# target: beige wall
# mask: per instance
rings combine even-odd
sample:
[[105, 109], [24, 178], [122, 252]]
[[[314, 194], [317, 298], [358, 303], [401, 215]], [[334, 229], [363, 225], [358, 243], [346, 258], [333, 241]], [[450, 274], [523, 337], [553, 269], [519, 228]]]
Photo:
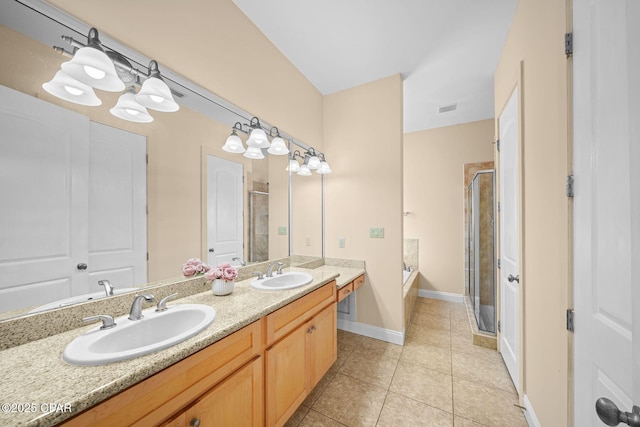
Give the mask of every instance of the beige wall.
[[404, 234], [406, 238], [419, 238], [419, 267], [420, 288], [434, 291], [461, 294], [465, 294], [464, 255], [464, 163], [493, 161], [494, 121], [490, 119], [481, 121], [423, 131], [404, 134], [404, 210], [411, 213], [404, 218]]
[[[149, 161], [147, 169], [148, 187], [148, 280], [179, 276], [181, 263], [189, 257], [206, 257], [205, 240], [201, 231], [204, 208], [201, 203], [201, 161], [203, 152], [245, 164], [246, 177], [252, 176], [252, 163], [241, 156], [226, 153], [220, 149], [230, 131], [229, 127], [183, 107], [176, 113], [152, 113], [156, 120], [150, 124], [137, 124], [118, 119], [108, 113], [108, 109], [116, 103], [119, 94], [97, 91], [104, 104], [99, 107], [85, 107], [60, 100], [43, 91], [41, 84], [51, 79], [65, 58], [54, 52], [51, 48], [0, 25], [0, 51], [3, 58], [10, 58], [0, 68], [0, 84], [4, 85], [88, 116], [92, 120], [146, 136]], [[276, 85], [281, 91], [273, 109], [258, 103], [249, 110], [258, 115], [270, 113], [274, 110], [284, 117], [277, 125], [284, 129], [294, 128], [300, 123], [314, 123], [304, 130], [311, 140], [321, 142], [322, 134], [322, 97], [311, 85], [295, 84], [302, 77], [297, 71], [282, 62], [289, 62], [280, 55], [271, 57], [262, 64], [266, 67], [270, 65], [288, 75], [293, 84], [290, 88], [278, 86], [281, 76], [276, 77]], [[267, 42], [261, 35], [250, 36], [252, 25], [245, 19], [235, 20], [239, 31], [247, 27], [247, 34], [242, 39], [243, 43], [252, 38], [258, 46]], [[286, 225], [288, 205], [273, 205], [271, 212], [275, 220]], [[274, 250], [280, 251], [274, 257], [287, 256], [288, 250], [287, 236], [276, 236]], [[271, 190], [286, 181], [285, 165], [280, 164], [268, 170], [270, 174], [280, 171], [283, 176], [274, 180]], [[230, 38], [217, 40], [225, 49], [238, 48]], [[234, 87], [238, 89], [240, 100], [244, 96], [243, 81], [239, 79]], [[137, 37], [126, 38], [138, 50]], [[275, 200], [287, 200], [286, 196], [279, 192]], [[231, 9], [229, 19], [234, 20], [235, 13]], [[255, 173], [264, 177], [264, 171]], [[300, 108], [301, 103], [310, 108]], [[262, 84], [270, 80], [263, 78]]]
[[521, 117], [523, 157], [522, 193], [522, 249], [520, 270], [522, 299], [521, 313], [523, 340], [521, 359], [521, 396], [526, 395], [542, 425], [565, 425], [571, 411], [572, 402], [568, 400], [568, 333], [565, 329], [565, 311], [569, 306], [569, 226], [570, 220], [569, 203], [564, 190], [565, 179], [569, 172], [568, 143], [567, 60], [564, 54], [562, 41], [567, 28], [566, 1], [548, 0], [520, 0], [495, 76], [495, 104], [497, 118], [519, 79], [521, 60], [523, 65]]
[[[324, 147], [334, 172], [326, 180], [326, 253], [327, 257], [362, 259], [366, 260], [367, 282], [357, 293], [357, 321], [396, 331], [403, 331], [403, 313], [401, 268], [403, 243], [402, 222], [402, 81], [398, 74], [384, 79], [326, 96], [324, 112], [325, 124], [324, 132], [325, 136]], [[373, 239], [369, 237], [369, 227], [384, 227], [384, 239]], [[345, 249], [338, 248], [338, 237], [345, 237]]]

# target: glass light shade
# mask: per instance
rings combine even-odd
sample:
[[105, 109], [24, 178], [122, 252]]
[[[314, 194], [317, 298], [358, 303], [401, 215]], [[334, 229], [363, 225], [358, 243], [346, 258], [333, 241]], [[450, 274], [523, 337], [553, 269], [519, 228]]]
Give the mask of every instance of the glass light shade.
[[71, 60], [61, 64], [61, 69], [73, 78], [94, 88], [112, 92], [117, 92], [125, 89], [125, 85], [116, 74], [115, 66], [110, 58], [102, 51], [93, 47], [87, 46], [80, 49], [76, 52]]
[[271, 142], [271, 143], [268, 149], [268, 153], [275, 155], [285, 155], [289, 153], [289, 151], [284, 141], [281, 137], [275, 137]]
[[294, 173], [300, 171], [300, 166], [297, 160], [293, 159], [291, 159], [290, 158], [288, 168], [287, 166], [286, 171]]
[[102, 104], [102, 102], [96, 95], [92, 88], [88, 85], [78, 81], [67, 74], [63, 71], [59, 70], [51, 81], [47, 82], [42, 85], [43, 89], [49, 93], [61, 99], [81, 105], [92, 106], [98, 106]]
[[134, 122], [143, 123], [149, 123], [154, 120], [145, 107], [139, 104], [135, 99], [135, 93], [133, 90], [129, 90], [119, 97], [117, 104], [109, 110], [111, 114], [122, 119]]
[[300, 170], [297, 173], [297, 175], [304, 176], [311, 176], [312, 174], [307, 164], [300, 166]]
[[320, 164], [319, 168], [315, 171], [319, 174], [328, 174], [332, 172], [332, 171], [329, 166], [329, 165], [326, 161], [322, 161]]
[[247, 141], [247, 145], [252, 147], [259, 148], [266, 148], [270, 146], [267, 136], [264, 130], [260, 128], [254, 128], [251, 132], [248, 140]]
[[173, 98], [170, 89], [164, 81], [156, 77], [151, 77], [144, 81], [142, 86], [135, 98], [137, 102], [146, 107], [155, 110], [163, 112], [173, 112], [178, 110], [179, 106]]
[[318, 169], [319, 166], [320, 168], [320, 161], [318, 157], [316, 156], [312, 156], [309, 158], [308, 165], [309, 169]]
[[245, 149], [243, 145], [242, 141], [238, 135], [233, 132], [227, 139], [222, 149], [227, 152], [234, 153], [245, 153]]
[[254, 147], [248, 147], [246, 151], [243, 155], [248, 158], [253, 159], [264, 159], [264, 156], [260, 148]]

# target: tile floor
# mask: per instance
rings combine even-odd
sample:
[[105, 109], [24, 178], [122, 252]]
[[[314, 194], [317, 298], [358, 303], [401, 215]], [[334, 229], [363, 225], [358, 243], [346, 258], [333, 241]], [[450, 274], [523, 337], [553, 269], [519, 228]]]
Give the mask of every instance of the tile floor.
[[496, 351], [474, 346], [464, 305], [419, 297], [412, 322], [407, 332], [405, 346], [400, 346], [338, 330], [338, 360], [287, 423], [286, 426], [389, 426], [393, 427], [414, 426], [454, 426], [458, 427], [501, 426], [509, 427], [528, 426], [518, 405], [517, 395], [500, 355]]

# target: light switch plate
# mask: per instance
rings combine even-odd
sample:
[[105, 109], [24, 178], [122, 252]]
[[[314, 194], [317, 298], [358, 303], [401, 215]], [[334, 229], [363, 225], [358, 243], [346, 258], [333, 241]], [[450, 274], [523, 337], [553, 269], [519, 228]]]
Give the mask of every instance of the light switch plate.
[[345, 248], [345, 238], [343, 237], [339, 237], [338, 242], [338, 247], [341, 248]]
[[285, 226], [279, 226], [278, 229], [278, 235], [287, 235], [287, 227]]
[[370, 228], [370, 238], [384, 238], [384, 228], [380, 228]]

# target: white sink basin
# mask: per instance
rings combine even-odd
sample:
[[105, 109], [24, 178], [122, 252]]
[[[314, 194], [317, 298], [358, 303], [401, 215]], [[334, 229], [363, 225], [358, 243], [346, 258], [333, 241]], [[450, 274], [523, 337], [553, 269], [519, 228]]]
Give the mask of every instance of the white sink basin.
[[[106, 298], [106, 295], [104, 291], [99, 292], [90, 293], [58, 300], [51, 303], [45, 304], [34, 309], [28, 313], [35, 313], [43, 311], [57, 308], [64, 307], [75, 304], [90, 301], [97, 300]], [[136, 286], [131, 288], [119, 288], [114, 290], [114, 296], [119, 295], [125, 293], [134, 291], [138, 289]]]
[[152, 308], [143, 311], [144, 318], [136, 321], [129, 320], [126, 316], [115, 319], [116, 327], [101, 331], [99, 326], [76, 338], [65, 348], [62, 357], [65, 362], [76, 365], [100, 365], [130, 359], [171, 347], [197, 334], [206, 328], [214, 321], [216, 313], [214, 308], [200, 304], [183, 304], [170, 306], [165, 312], [157, 312]]
[[277, 290], [290, 289], [306, 285], [312, 282], [313, 278], [310, 274], [303, 272], [287, 272], [279, 275], [274, 273], [273, 277], [266, 277], [263, 279], [256, 278], [251, 282], [251, 286], [257, 289], [266, 290]]

